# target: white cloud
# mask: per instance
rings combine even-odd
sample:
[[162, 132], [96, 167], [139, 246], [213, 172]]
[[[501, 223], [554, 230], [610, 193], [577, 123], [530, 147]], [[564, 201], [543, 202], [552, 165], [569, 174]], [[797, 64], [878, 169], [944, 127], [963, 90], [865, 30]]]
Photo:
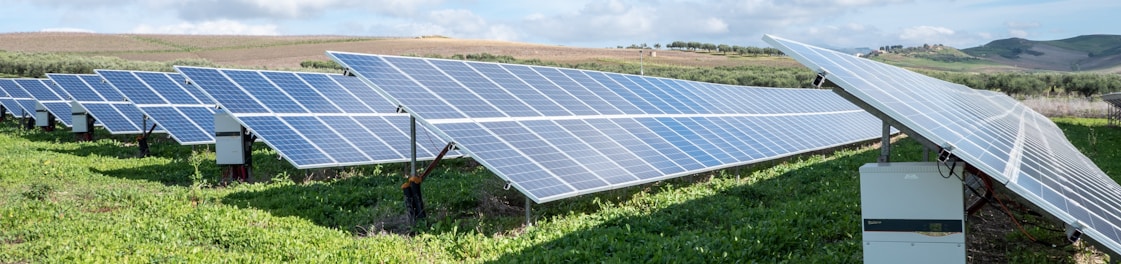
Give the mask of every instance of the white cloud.
[[150, 34], [190, 34], [194, 35], [201, 34], [226, 35], [278, 35], [277, 26], [272, 24], [258, 25], [249, 25], [233, 20], [215, 20], [195, 23], [184, 22], [172, 25], [154, 26], [143, 24], [136, 27], [132, 31], [132, 33]]
[[500, 40], [518, 40], [519, 34], [515, 28], [508, 25], [493, 23], [469, 10], [461, 9], [446, 9], [432, 11], [420, 21], [391, 25], [392, 30], [398, 35], [412, 36], [419, 35], [440, 35], [458, 38], [487, 39]]
[[57, 32], [78, 33], [96, 33], [95, 31], [87, 29], [79, 28], [62, 27], [58, 28], [45, 28], [40, 30], [40, 32]]
[[917, 27], [904, 28], [899, 37], [904, 40], [921, 41], [943, 39], [954, 35], [955, 34], [954, 30], [945, 27], [929, 26], [917, 26]]
[[699, 29], [700, 31], [708, 33], [724, 33], [728, 32], [728, 24], [721, 19], [717, 18], [709, 18], [704, 20], [701, 27]]
[[1009, 36], [1017, 38], [1026, 38], [1030, 35], [1027, 31], [1018, 29], [1013, 29], [1009, 30]]

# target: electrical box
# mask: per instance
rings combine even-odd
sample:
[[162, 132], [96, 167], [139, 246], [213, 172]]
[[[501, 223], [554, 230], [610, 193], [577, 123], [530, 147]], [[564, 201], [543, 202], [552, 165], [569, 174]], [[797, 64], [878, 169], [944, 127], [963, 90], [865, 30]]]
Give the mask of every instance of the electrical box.
[[74, 133], [83, 133], [90, 132], [92, 128], [88, 128], [86, 120], [86, 111], [77, 101], [72, 101], [72, 123], [73, 125], [71, 131]]
[[246, 163], [245, 156], [246, 150], [244, 140], [245, 135], [242, 131], [242, 126], [230, 115], [224, 111], [216, 111], [215, 116], [215, 147], [216, 163], [220, 165], [241, 165]]
[[962, 181], [964, 163], [946, 164], [935, 162], [896, 162], [892, 163], [869, 163], [860, 168], [860, 182], [863, 238], [863, 254], [865, 263], [966, 263], [964, 196]]
[[35, 125], [39, 127], [45, 127], [50, 125], [50, 119], [52, 117], [46, 108], [42, 104], [36, 103], [35, 116]]

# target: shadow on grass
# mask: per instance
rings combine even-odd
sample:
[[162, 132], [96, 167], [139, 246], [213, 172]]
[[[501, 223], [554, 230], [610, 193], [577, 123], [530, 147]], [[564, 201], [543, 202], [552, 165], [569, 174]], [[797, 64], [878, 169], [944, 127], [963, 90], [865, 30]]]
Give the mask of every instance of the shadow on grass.
[[[875, 161], [879, 151], [862, 151], [846, 156], [836, 156], [831, 160], [809, 163], [782, 163], [770, 168], [782, 174], [764, 179], [739, 179], [723, 175], [705, 183], [720, 191], [710, 194], [681, 194], [684, 190], [678, 186], [666, 187], [668, 193], [654, 194], [640, 200], [605, 205], [603, 211], [584, 218], [600, 218], [602, 222], [589, 227], [569, 227], [571, 219], [557, 219], [557, 223], [547, 223], [523, 235], [531, 238], [557, 232], [565, 234], [503, 256], [493, 262], [500, 263], [602, 262], [775, 262], [786, 261], [800, 263], [848, 263], [861, 261], [861, 243], [858, 168], [866, 163]], [[894, 145], [893, 153], [919, 152], [919, 145], [911, 140]], [[627, 211], [613, 209], [618, 208], [641, 208]], [[808, 164], [803, 167], [791, 167], [797, 164]]]

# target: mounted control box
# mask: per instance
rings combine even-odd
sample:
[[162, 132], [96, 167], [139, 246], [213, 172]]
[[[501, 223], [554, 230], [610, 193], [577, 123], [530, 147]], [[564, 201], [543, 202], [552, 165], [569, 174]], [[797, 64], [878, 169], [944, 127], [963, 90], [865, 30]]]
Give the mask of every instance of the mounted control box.
[[246, 163], [245, 155], [247, 150], [244, 141], [245, 133], [243, 133], [241, 124], [236, 121], [231, 115], [224, 111], [216, 111], [214, 123], [215, 139], [215, 147], [216, 163], [219, 165], [242, 165]]
[[46, 108], [41, 103], [36, 103], [35, 114], [35, 125], [39, 127], [45, 127], [50, 125], [50, 119], [53, 118]]
[[91, 132], [93, 128], [88, 127], [87, 118], [87, 114], [85, 108], [75, 101], [71, 101], [72, 109], [72, 125], [71, 132], [74, 133], [86, 133]]
[[860, 182], [863, 238], [863, 254], [865, 263], [966, 263], [964, 192], [962, 183], [964, 163], [945, 164], [938, 162], [895, 162], [891, 163], [869, 163], [860, 168]]

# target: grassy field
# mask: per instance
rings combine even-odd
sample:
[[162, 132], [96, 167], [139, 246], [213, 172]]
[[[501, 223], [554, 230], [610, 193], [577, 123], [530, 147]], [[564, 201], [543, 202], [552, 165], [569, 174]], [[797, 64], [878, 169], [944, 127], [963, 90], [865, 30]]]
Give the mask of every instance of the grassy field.
[[[532, 227], [524, 227], [523, 197], [514, 190], [504, 190], [497, 177], [465, 160], [453, 160], [442, 165], [424, 187], [430, 218], [416, 227], [404, 225], [399, 164], [309, 171], [294, 170], [261, 145], [255, 153], [256, 183], [221, 185], [213, 155], [207, 149], [179, 146], [169, 139], [155, 142], [152, 157], [137, 158], [129, 137], [113, 137], [99, 132], [100, 141], [76, 143], [65, 129], [55, 132], [23, 131], [10, 119], [0, 124], [0, 262], [279, 262], [519, 262], [523, 263], [588, 262], [735, 262], [851, 263], [861, 261], [857, 166], [874, 161], [879, 152], [871, 146], [839, 150], [828, 155], [810, 155], [750, 167], [676, 179], [534, 206]], [[1101, 119], [1056, 119], [1069, 138], [1115, 179], [1121, 176], [1117, 146], [1121, 141], [1121, 129], [1106, 127]], [[985, 260], [1025, 262], [1073, 262], [1088, 258], [1085, 250], [1061, 243], [1055, 248], [1029, 242], [1015, 229], [989, 232], [1007, 247], [988, 249]], [[918, 160], [921, 152], [913, 140], [903, 139], [893, 146], [893, 161]], [[1045, 225], [1027, 227], [1038, 239], [1059, 244], [1062, 234]], [[1030, 220], [1030, 212], [1017, 212], [1019, 219]]]

